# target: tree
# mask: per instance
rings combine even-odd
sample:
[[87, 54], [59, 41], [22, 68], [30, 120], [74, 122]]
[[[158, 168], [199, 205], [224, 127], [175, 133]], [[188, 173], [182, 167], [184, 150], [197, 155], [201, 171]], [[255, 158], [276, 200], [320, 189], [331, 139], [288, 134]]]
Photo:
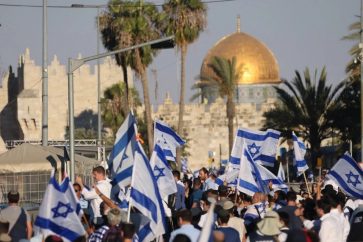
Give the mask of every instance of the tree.
[[[155, 5], [151, 3], [143, 3], [143, 1], [130, 1], [114, 0], [109, 3], [108, 10], [100, 16], [101, 31], [105, 44], [105, 48], [115, 48], [119, 49], [136, 45], [160, 38], [161, 36], [160, 28], [162, 20], [163, 20]], [[153, 137], [151, 111], [147, 73], [146, 68], [150, 64], [157, 53], [158, 52], [150, 47], [152, 46], [144, 46], [144, 47], [132, 50], [124, 55], [122, 55], [125, 63], [133, 69], [141, 80], [143, 89], [143, 94], [145, 110], [145, 117], [147, 125], [147, 133], [150, 155], [153, 148]]]
[[[198, 39], [199, 35], [204, 29], [206, 25], [206, 8], [202, 1], [198, 0], [168, 0], [163, 6], [163, 11], [168, 16], [166, 19], [165, 31], [167, 35], [173, 34], [175, 37], [175, 42], [181, 53], [181, 78], [180, 89], [179, 112], [179, 119], [177, 132], [182, 136], [183, 126], [185, 87], [185, 62], [188, 45]], [[180, 151], [178, 148], [177, 157], [177, 163], [180, 164]]]
[[361, 27], [361, 23], [358, 21], [350, 25], [349, 30], [353, 32], [343, 37], [343, 40], [355, 41], [357, 43], [353, 45], [353, 46], [349, 51], [349, 52], [352, 57], [352, 58], [348, 63], [346, 67], [346, 72], [349, 76], [352, 79], [356, 79], [360, 77], [360, 62], [357, 58], [362, 50], [359, 47], [360, 33]]
[[315, 71], [314, 80], [311, 79], [310, 72], [307, 67], [304, 72], [304, 79], [297, 70], [295, 72], [296, 76], [291, 83], [285, 80], [283, 82], [284, 87], [288, 90], [279, 87], [275, 87], [278, 95], [279, 102], [275, 108], [264, 113], [265, 120], [264, 128], [273, 128], [283, 131], [292, 130], [296, 132], [310, 143], [312, 152], [316, 152], [320, 150], [321, 141], [331, 136], [332, 122], [332, 112], [338, 112], [337, 105], [337, 98], [345, 83], [341, 82], [333, 89], [332, 85], [327, 85], [326, 80], [327, 74], [324, 67], [317, 80], [317, 71]]
[[218, 92], [220, 96], [227, 99], [226, 104], [226, 112], [228, 121], [228, 125], [229, 155], [232, 149], [234, 136], [234, 131], [233, 122], [235, 115], [235, 96], [237, 84], [240, 77], [241, 70], [242, 66], [236, 67], [236, 57], [229, 59], [221, 58], [223, 57], [214, 56], [211, 61], [208, 65], [213, 72], [211, 75], [203, 75], [199, 77], [201, 81], [196, 84], [196, 87], [203, 88], [210, 88], [213, 90], [214, 88], [218, 89]]

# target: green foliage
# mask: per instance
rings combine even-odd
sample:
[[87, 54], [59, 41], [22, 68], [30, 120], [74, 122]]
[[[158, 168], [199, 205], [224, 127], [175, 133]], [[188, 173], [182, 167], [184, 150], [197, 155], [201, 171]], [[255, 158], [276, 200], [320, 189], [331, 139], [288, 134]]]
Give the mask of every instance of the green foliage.
[[359, 78], [360, 70], [360, 63], [359, 61], [355, 61], [358, 56], [360, 53], [359, 45], [360, 39], [360, 33], [361, 25], [360, 21], [357, 21], [350, 25], [349, 30], [353, 32], [343, 37], [343, 41], [344, 40], [354, 41], [355, 43], [351, 49], [350, 48], [349, 53], [352, 57], [352, 58], [348, 63], [346, 67], [346, 73], [352, 78]]
[[[111, 86], [104, 91], [104, 98], [101, 99], [102, 105], [102, 118], [104, 127], [111, 129], [113, 136], [115, 136], [116, 132], [123, 122], [128, 113], [128, 105], [126, 95], [126, 85], [123, 83], [119, 83]], [[130, 94], [134, 100], [135, 106], [140, 106], [141, 103], [138, 92], [135, 88], [130, 89]]]
[[271, 128], [283, 131], [293, 130], [298, 133], [306, 140], [310, 143], [312, 149], [319, 150], [322, 139], [330, 137], [333, 120], [332, 116], [334, 112], [339, 112], [337, 98], [344, 86], [344, 82], [339, 83], [333, 90], [332, 85], [326, 85], [326, 78], [327, 74], [324, 67], [318, 78], [316, 70], [312, 80], [309, 69], [307, 67], [304, 72], [303, 78], [298, 71], [295, 71], [296, 77], [290, 82], [283, 80], [283, 87], [275, 87], [280, 101], [275, 108], [264, 113], [265, 120], [264, 128]]
[[195, 41], [199, 36], [206, 26], [206, 7], [202, 1], [198, 0], [168, 0], [163, 6], [164, 15], [163, 19], [165, 20], [163, 25], [164, 31], [167, 35], [175, 35], [175, 41], [178, 46], [185, 46]]

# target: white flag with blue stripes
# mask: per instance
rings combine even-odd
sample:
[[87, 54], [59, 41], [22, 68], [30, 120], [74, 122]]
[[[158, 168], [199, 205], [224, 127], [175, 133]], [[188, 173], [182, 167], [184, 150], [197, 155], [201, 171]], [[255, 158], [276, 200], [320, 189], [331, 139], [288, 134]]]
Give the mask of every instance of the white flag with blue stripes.
[[214, 241], [213, 236], [214, 227], [215, 227], [214, 213], [216, 202], [213, 198], [209, 198], [209, 200], [211, 203], [211, 204], [206, 216], [207, 216], [205, 221], [202, 227], [198, 240], [198, 242], [205, 242]]
[[332, 168], [327, 175], [328, 178], [334, 181], [345, 193], [347, 195], [351, 197], [359, 199], [363, 199], [363, 170], [349, 154], [347, 151], [337, 162]]
[[157, 183], [152, 170], [150, 163], [145, 154], [140, 144], [138, 144], [135, 153], [134, 168], [132, 176], [131, 189], [130, 201], [132, 205], [138, 209], [141, 213], [150, 219], [150, 224], [142, 229], [142, 233], [138, 233], [139, 239], [141, 241], [149, 241], [162, 235], [165, 231], [164, 226], [164, 222], [165, 214], [160, 194], [158, 188]]
[[263, 182], [264, 188], [261, 192], [268, 192], [269, 182], [273, 183], [272, 184], [272, 188], [275, 190], [282, 190], [286, 192], [288, 191], [288, 187], [284, 182], [284, 181], [279, 178], [266, 168], [258, 164], [256, 164], [256, 169], [258, 169], [260, 176]]
[[185, 141], [172, 129], [166, 124], [161, 121], [157, 120], [155, 121], [154, 134], [154, 144], [158, 144], [163, 150], [167, 160], [175, 161], [176, 153], [176, 148], [181, 146], [185, 144]]
[[172, 170], [167, 160], [163, 151], [159, 145], [155, 144], [153, 153], [150, 160], [150, 164], [155, 176], [161, 197], [164, 198], [169, 195], [177, 192], [177, 188], [175, 180], [173, 175]]
[[306, 161], [304, 157], [305, 157], [306, 152], [306, 148], [303, 142], [300, 141], [297, 137], [294, 132], [292, 132], [292, 136], [294, 149], [295, 159], [295, 164], [297, 172], [297, 176], [298, 176], [302, 175], [305, 171], [309, 169], [309, 168]]
[[136, 126], [135, 119], [132, 113], [130, 112], [117, 132], [115, 142], [111, 152], [109, 156], [108, 162], [109, 170], [111, 171], [112, 183], [114, 186], [118, 184], [122, 188], [130, 185], [133, 166], [134, 157], [134, 153], [136, 145], [136, 138], [137, 130]]
[[266, 131], [257, 131], [246, 129], [238, 129], [237, 133], [232, 150], [230, 160], [230, 164], [235, 167], [239, 167], [244, 145], [245, 145], [253, 159], [255, 161], [263, 165], [269, 166], [273, 167], [274, 165], [280, 132], [275, 130], [269, 129]]
[[[261, 192], [263, 185], [262, 179], [260, 177], [257, 169], [254, 168], [256, 164], [254, 162], [251, 155], [249, 153], [247, 149], [243, 149], [244, 151], [241, 159], [238, 180], [237, 188], [239, 191], [244, 193], [250, 196], [252, 196], [257, 192]], [[257, 170], [257, 174], [255, 171]]]
[[226, 183], [228, 187], [234, 187], [236, 186], [239, 174], [239, 169], [231, 169], [233, 170], [228, 170], [223, 174], [217, 177], [215, 181], [215, 182], [217, 185], [221, 185], [225, 183]]
[[72, 185], [68, 177], [65, 178], [61, 184], [58, 184], [54, 176], [54, 172], [53, 171], [51, 177], [45, 192], [44, 197], [40, 206], [39, 211], [34, 223], [35, 227], [35, 234], [42, 234], [43, 239], [50, 235], [55, 235], [62, 237], [63, 241], [74, 241], [79, 237], [85, 235], [85, 231], [80, 219], [82, 212], [80, 204]]

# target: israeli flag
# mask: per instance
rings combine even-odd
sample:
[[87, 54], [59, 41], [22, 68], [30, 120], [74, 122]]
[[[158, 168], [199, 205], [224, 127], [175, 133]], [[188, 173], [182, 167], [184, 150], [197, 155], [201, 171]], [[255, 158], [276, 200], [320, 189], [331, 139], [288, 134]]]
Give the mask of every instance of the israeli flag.
[[159, 190], [161, 197], [164, 198], [169, 195], [177, 192], [177, 188], [175, 180], [173, 175], [172, 170], [167, 160], [163, 151], [159, 145], [155, 144], [153, 153], [152, 154], [150, 161], [151, 168], [153, 171]]
[[142, 213], [146, 217], [150, 218], [150, 224], [143, 228], [142, 235], [141, 237], [139, 232], [139, 237], [140, 241], [150, 241], [160, 236], [165, 232], [164, 228], [164, 224], [165, 214], [160, 194], [158, 189], [157, 182], [154, 176], [150, 163], [145, 154], [140, 144], [138, 144], [135, 151], [134, 170], [133, 170], [131, 186], [130, 203]]
[[188, 161], [186, 157], [181, 157], [181, 170], [183, 173], [187, 173], [188, 171]]
[[294, 150], [295, 158], [295, 164], [297, 171], [297, 176], [299, 176], [303, 174], [309, 168], [306, 161], [304, 157], [305, 157], [306, 152], [306, 148], [303, 142], [300, 141], [297, 137], [294, 132], [292, 134]]
[[353, 159], [347, 151], [337, 162], [332, 168], [327, 175], [327, 179], [328, 178], [332, 180], [349, 196], [359, 199], [363, 199], [363, 171], [357, 163]]
[[237, 187], [238, 190], [250, 196], [253, 196], [256, 192], [260, 192], [261, 191], [263, 187], [263, 183], [261, 178], [259, 175], [258, 171], [255, 167], [255, 165], [251, 155], [249, 153], [247, 149], [244, 149], [244, 151], [241, 159], [239, 173]]
[[278, 173], [277, 176], [281, 181], [285, 181], [286, 177], [285, 176], [285, 172], [283, 168], [282, 162], [280, 162], [279, 167]]
[[78, 199], [68, 177], [65, 178], [61, 184], [58, 184], [54, 176], [54, 171], [53, 171], [48, 185], [45, 192], [44, 197], [40, 206], [38, 215], [34, 223], [35, 227], [35, 234], [42, 234], [43, 239], [50, 235], [56, 235], [60, 237], [65, 241], [74, 241], [79, 237], [85, 235], [85, 231], [80, 219], [83, 213]]
[[230, 160], [230, 164], [238, 169], [240, 163], [241, 157], [243, 154], [243, 148], [245, 144], [250, 154], [255, 161], [263, 165], [269, 166], [273, 167], [274, 165], [277, 148], [278, 142], [280, 136], [280, 132], [275, 130], [269, 129], [266, 131], [255, 131], [247, 129], [238, 129], [237, 133], [232, 150]]
[[232, 187], [236, 186], [238, 177], [239, 175], [239, 169], [235, 169], [228, 171], [224, 174], [217, 177], [215, 181], [216, 184], [218, 185], [222, 185], [225, 183], [226, 183], [228, 187]]
[[176, 153], [176, 148], [181, 146], [185, 144], [185, 141], [172, 129], [166, 124], [165, 123], [158, 120], [155, 121], [154, 134], [154, 144], [158, 144], [163, 150], [167, 160], [175, 161]]
[[255, 164], [255, 166], [259, 173], [262, 181], [263, 181], [264, 187], [261, 192], [265, 192], [265, 193], [269, 191], [269, 184], [271, 181], [272, 185], [272, 188], [275, 190], [281, 190], [286, 192], [288, 191], [288, 187], [284, 182], [284, 181], [277, 177], [270, 171], [266, 168], [258, 164]]
[[135, 119], [132, 113], [130, 112], [121, 126], [117, 132], [115, 142], [111, 152], [109, 156], [108, 163], [109, 169], [111, 173], [112, 183], [114, 186], [118, 184], [118, 186], [122, 188], [130, 185], [133, 166], [134, 157], [134, 153], [136, 145], [136, 138], [137, 130], [136, 126]]

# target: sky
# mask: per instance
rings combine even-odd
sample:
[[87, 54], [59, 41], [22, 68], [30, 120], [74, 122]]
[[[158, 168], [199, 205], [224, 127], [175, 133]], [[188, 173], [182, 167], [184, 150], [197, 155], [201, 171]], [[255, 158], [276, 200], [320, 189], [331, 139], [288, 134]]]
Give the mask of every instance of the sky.
[[[349, 25], [359, 20], [360, 10], [360, 0], [236, 0], [232, 1], [211, 2], [206, 3], [207, 7], [208, 22], [205, 30], [196, 41], [189, 46], [186, 63], [186, 84], [187, 90], [186, 102], [193, 94], [190, 88], [195, 81], [200, 69], [202, 62], [208, 51], [219, 39], [236, 31], [236, 24], [237, 14], [241, 19], [241, 30], [255, 37], [267, 45], [274, 54], [280, 66], [280, 77], [289, 80], [293, 79], [295, 70], [303, 71], [307, 67], [320, 70], [326, 65], [328, 76], [328, 81], [333, 84], [343, 80], [346, 76], [344, 70], [347, 63], [350, 59], [348, 52], [354, 43], [341, 38], [349, 33]], [[61, 63], [66, 65], [68, 57], [76, 58], [80, 52], [84, 57], [96, 54], [97, 39], [96, 26], [97, 9], [88, 8], [48, 8], [48, 64], [56, 54]], [[15, 68], [19, 56], [29, 47], [32, 59], [41, 67], [42, 49], [42, 8], [12, 7], [0, 6], [0, 75], [4, 73], [11, 64]], [[179, 98], [180, 74], [180, 56], [176, 49], [161, 50], [148, 70], [151, 98], [152, 104], [161, 104], [168, 91], [174, 102], [178, 102]], [[73, 4], [102, 5], [108, 2], [103, 0], [48, 0], [48, 6], [60, 5], [67, 6]], [[0, 0], [0, 4], [17, 4], [42, 5], [42, 0]], [[162, 4], [164, 0], [150, 0], [156, 4]], [[140, 81], [135, 80], [135, 84], [141, 92]], [[152, 69], [156, 70], [156, 75], [152, 74]], [[157, 92], [154, 91], [157, 79]], [[107, 51], [103, 48], [101, 52]]]

